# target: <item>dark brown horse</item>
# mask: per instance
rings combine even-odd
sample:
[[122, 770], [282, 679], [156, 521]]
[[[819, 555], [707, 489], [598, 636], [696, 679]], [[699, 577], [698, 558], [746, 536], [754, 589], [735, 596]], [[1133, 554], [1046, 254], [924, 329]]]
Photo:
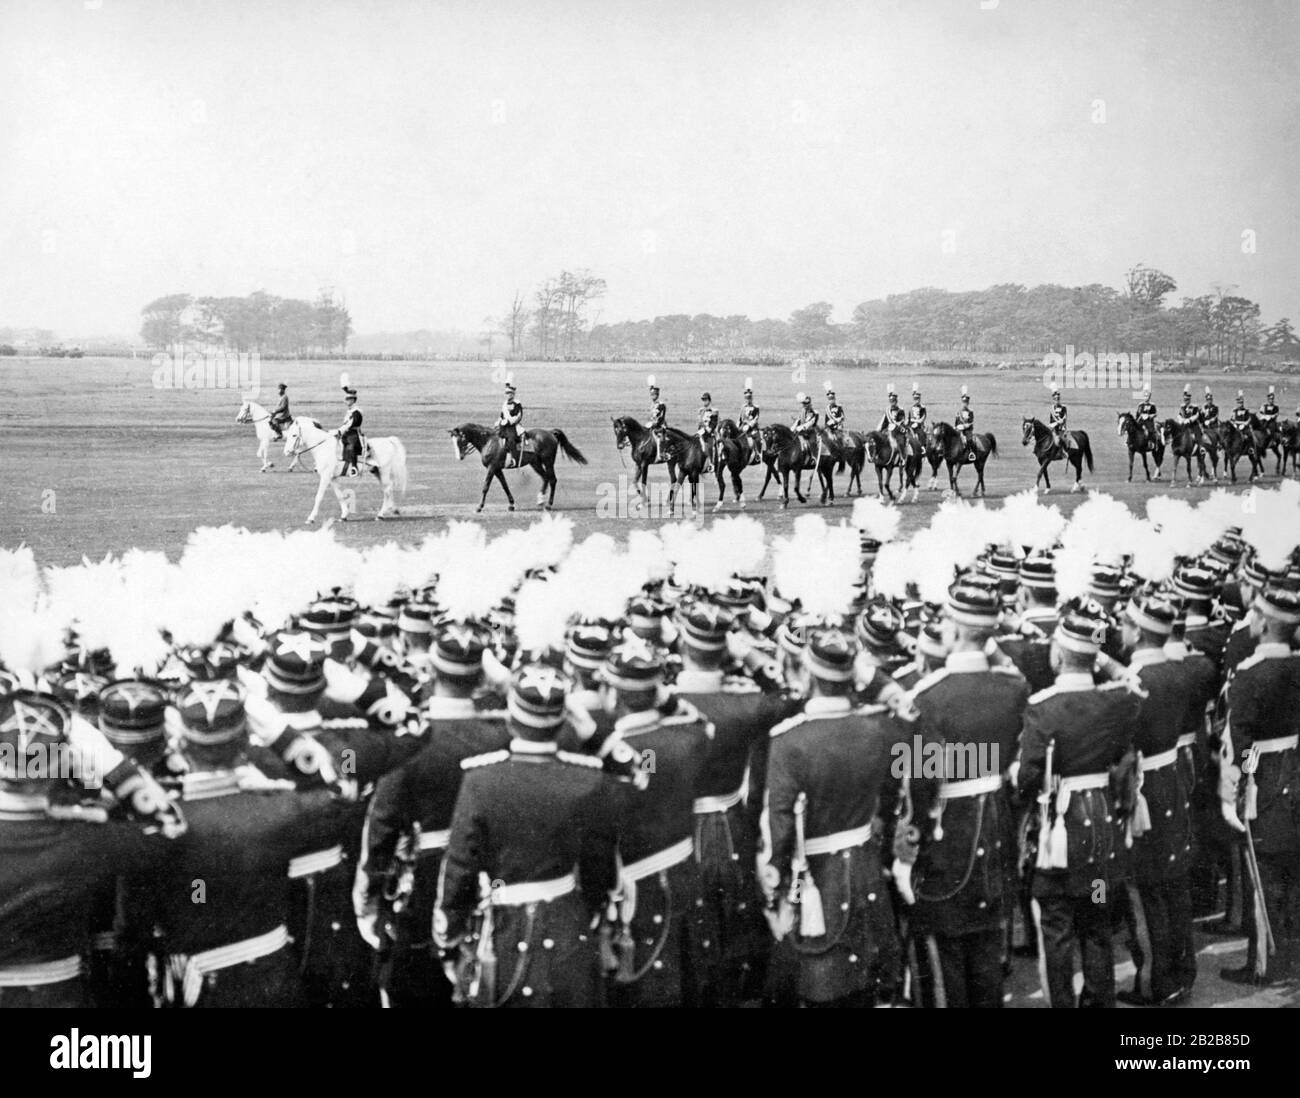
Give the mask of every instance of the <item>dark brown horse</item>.
[[958, 478], [963, 464], [973, 464], [977, 479], [973, 494], [986, 495], [984, 468], [989, 458], [998, 456], [996, 437], [990, 433], [972, 434], [973, 455], [968, 451], [960, 432], [945, 420], [932, 424], [926, 446], [926, 455], [930, 463], [932, 473], [929, 488], [937, 489], [937, 472], [940, 461], [946, 465], [950, 483], [950, 492], [960, 496]]
[[1158, 430], [1153, 433], [1147, 431], [1137, 420], [1133, 413], [1123, 410], [1117, 414], [1117, 433], [1125, 442], [1128, 452], [1128, 482], [1132, 481], [1134, 458], [1135, 454], [1141, 456], [1147, 482], [1153, 480], [1146, 455], [1151, 454], [1156, 467], [1155, 479], [1162, 479], [1162, 465], [1165, 447]]
[[634, 485], [638, 498], [644, 502], [648, 499], [646, 487], [650, 465], [662, 463], [667, 466], [670, 478], [669, 513], [673, 512], [678, 491], [683, 483], [690, 482], [690, 504], [693, 509], [698, 509], [699, 480], [706, 463], [706, 454], [700, 438], [670, 427], [664, 429], [664, 441], [661, 454], [653, 433], [633, 417], [623, 416], [612, 419], [616, 445], [620, 451], [626, 449], [631, 453], [636, 469]]
[[914, 503], [919, 495], [919, 478], [923, 469], [924, 450], [918, 434], [910, 430], [906, 433], [901, 464], [895, 453], [889, 431], [878, 430], [864, 434], [865, 458], [875, 466], [879, 496], [897, 500], [891, 485], [894, 469], [899, 469], [900, 481], [899, 492], [905, 496], [908, 489], [912, 490]]
[[837, 465], [843, 467], [844, 459], [841, 445], [827, 432], [821, 431], [817, 442], [810, 452], [806, 452], [798, 435], [789, 427], [783, 424], [772, 424], [761, 428], [762, 450], [764, 460], [769, 466], [759, 498], [763, 497], [769, 481], [779, 476], [782, 482], [782, 509], [788, 506], [790, 473], [795, 472], [795, 493], [801, 503], [808, 502], [801, 490], [801, 475], [803, 470], [815, 469], [821, 485], [821, 504], [834, 503], [833, 473]]
[[1082, 468], [1085, 461], [1089, 472], [1095, 471], [1088, 434], [1083, 431], [1073, 431], [1069, 434], [1076, 444], [1073, 448], [1067, 449], [1058, 442], [1055, 431], [1034, 417], [1024, 416], [1022, 420], [1022, 445], [1033, 446], [1034, 457], [1039, 463], [1039, 471], [1035, 483], [1036, 491], [1040, 480], [1045, 483], [1047, 492], [1051, 490], [1048, 467], [1053, 461], [1066, 460], [1074, 469], [1077, 476], [1071, 492], [1082, 491]]
[[[536, 502], [547, 511], [552, 508], [558, 481], [555, 472], [557, 453], [561, 452], [569, 459], [583, 465], [587, 464], [586, 458], [568, 439], [562, 429], [531, 429], [521, 433], [521, 440], [527, 447], [522, 451], [520, 468], [532, 466], [543, 481]], [[487, 471], [483, 483], [481, 499], [476, 511], [482, 511], [490, 485], [495, 478], [499, 482], [507, 498], [509, 511], [515, 509], [514, 499], [503, 474], [508, 456], [503, 442], [494, 429], [471, 423], [465, 423], [450, 430], [458, 460], [463, 460], [472, 449], [480, 452], [482, 464]]]
[[742, 510], [746, 505], [742, 481], [743, 470], [749, 465], [758, 463], [754, 459], [761, 459], [761, 445], [756, 449], [750, 435], [740, 429], [734, 420], [726, 418], [719, 421], [715, 451], [714, 469], [718, 487], [718, 499], [713, 511], [721, 510], [725, 501], [726, 489], [724, 478], [729, 475], [735, 501]]
[[1192, 484], [1191, 461], [1194, 455], [1197, 461], [1198, 469], [1197, 485], [1203, 483], [1206, 475], [1205, 456], [1209, 453], [1214, 463], [1214, 478], [1217, 483], [1217, 436], [1207, 437], [1195, 423], [1182, 423], [1172, 418], [1167, 418], [1158, 426], [1162, 441], [1171, 450], [1173, 457], [1170, 485], [1177, 486], [1176, 475], [1179, 462], [1184, 462], [1186, 469], [1186, 482], [1189, 488]]

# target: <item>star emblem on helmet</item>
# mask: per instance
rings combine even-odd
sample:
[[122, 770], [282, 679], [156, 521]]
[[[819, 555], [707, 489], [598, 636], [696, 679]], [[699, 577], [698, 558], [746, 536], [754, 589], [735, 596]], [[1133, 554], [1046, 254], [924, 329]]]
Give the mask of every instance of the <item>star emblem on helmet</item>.
[[41, 707], [27, 705], [21, 701], [15, 699], [12, 703], [13, 714], [0, 728], [0, 733], [9, 732], [15, 733], [17, 738], [17, 747], [20, 754], [26, 752], [34, 736], [42, 735], [57, 740], [62, 737], [62, 731], [52, 720], [47, 710]]
[[196, 702], [203, 708], [208, 723], [215, 721], [223, 701], [242, 703], [243, 698], [239, 688], [230, 680], [221, 680], [216, 682], [197, 682], [192, 685], [186, 699], [187, 706]]
[[566, 680], [553, 668], [534, 665], [525, 668], [520, 674], [517, 684], [519, 691], [534, 690], [545, 699], [556, 693], [564, 694], [567, 686]]
[[449, 641], [464, 650], [468, 650], [479, 643], [480, 635], [475, 629], [463, 624], [455, 623], [447, 626], [442, 630], [442, 637], [444, 641]]
[[136, 682], [126, 682], [114, 686], [107, 694], [115, 698], [121, 698], [125, 703], [130, 714], [134, 714], [138, 707], [148, 702], [158, 700], [158, 692], [142, 683]]
[[305, 662], [310, 663], [321, 662], [327, 654], [327, 649], [319, 642], [308, 634], [299, 632], [282, 634], [276, 640], [276, 655], [295, 654]]

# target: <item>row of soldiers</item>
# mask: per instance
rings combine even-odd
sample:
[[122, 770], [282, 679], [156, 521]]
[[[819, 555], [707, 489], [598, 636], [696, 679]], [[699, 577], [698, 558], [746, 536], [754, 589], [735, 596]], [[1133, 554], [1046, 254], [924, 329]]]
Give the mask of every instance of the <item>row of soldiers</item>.
[[1247, 963], [1223, 976], [1255, 985], [1300, 972], [1299, 569], [1268, 571], [1232, 530], [1160, 585], [1106, 563], [1093, 567], [1086, 596], [1060, 599], [1052, 554], [994, 546], [953, 580], [941, 605], [874, 595], [871, 568], [880, 544], [862, 536], [861, 580], [843, 614], [814, 616], [757, 576], [685, 590], [670, 579], [649, 584], [618, 619], [573, 619], [560, 648], [520, 650], [511, 598], [480, 619], [448, 619], [436, 583], [372, 608], [332, 590], [277, 632], [239, 618], [206, 648], [179, 647], [155, 678], [120, 677], [107, 656], [70, 643], [66, 661], [37, 673], [11, 669], [0, 682], [0, 1005], [644, 1006], [690, 1004], [1001, 1006], [1012, 952], [1036, 953], [1050, 1006], [1114, 1006], [1116, 938], [1131, 949], [1139, 975], [1120, 995], [1145, 1005], [1185, 1000], [1197, 976], [1192, 919], [1242, 903]]
[[[826, 405], [823, 413], [816, 412], [811, 395], [799, 391], [794, 398], [798, 408], [792, 420], [792, 428], [810, 457], [816, 450], [819, 430], [837, 434], [845, 430], [846, 412], [838, 400], [831, 382], [824, 381]], [[887, 385], [887, 406], [875, 429], [888, 434], [896, 462], [904, 450], [907, 431], [915, 431], [924, 443], [928, 428], [928, 413], [918, 383], [912, 382], [911, 406], [905, 410], [900, 406], [898, 394], [893, 383]], [[748, 441], [749, 464], [759, 464], [763, 447], [759, 436], [761, 410], [754, 402], [753, 379], [746, 377], [737, 424], [742, 437]], [[696, 433], [710, 462], [715, 463], [721, 412], [712, 405], [711, 393], [706, 391], [701, 394], [697, 418]], [[661, 457], [668, 412], [654, 376], [649, 376], [648, 383], [651, 406], [647, 425], [658, 442]], [[975, 418], [967, 385], [963, 385], [954, 425], [970, 453]]]

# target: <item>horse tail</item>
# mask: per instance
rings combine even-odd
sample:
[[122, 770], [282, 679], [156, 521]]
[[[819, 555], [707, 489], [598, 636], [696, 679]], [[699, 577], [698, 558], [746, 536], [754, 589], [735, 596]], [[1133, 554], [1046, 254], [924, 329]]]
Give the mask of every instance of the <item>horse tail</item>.
[[393, 446], [393, 459], [391, 469], [394, 487], [399, 496], [404, 496], [407, 490], [408, 480], [408, 473], [406, 461], [406, 449], [400, 439], [393, 437], [391, 441]]
[[1092, 473], [1094, 470], [1093, 456], [1091, 451], [1089, 438], [1086, 432], [1079, 432], [1081, 448], [1085, 457], [1088, 472]]
[[989, 456], [994, 457], [999, 457], [995, 435], [989, 433], [985, 436], [988, 440], [989, 452]]
[[553, 428], [552, 433], [556, 439], [558, 445], [565, 457], [581, 465], [587, 465], [587, 459], [567, 438], [565, 432], [557, 428]]

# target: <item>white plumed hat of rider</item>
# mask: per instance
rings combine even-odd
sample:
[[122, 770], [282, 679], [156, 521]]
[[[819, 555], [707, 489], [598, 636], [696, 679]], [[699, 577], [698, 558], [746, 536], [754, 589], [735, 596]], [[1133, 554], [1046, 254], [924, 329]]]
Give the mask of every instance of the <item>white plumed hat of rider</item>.
[[744, 380], [744, 392], [752, 392], [752, 378], [746, 377]]
[[914, 380], [912, 383], [912, 391], [914, 394], [920, 392], [919, 386], [918, 382]]
[[828, 378], [824, 382], [824, 388], [827, 393], [833, 392], [832, 382]]
[[342, 372], [340, 376], [340, 387], [345, 390], [350, 387], [350, 380], [347, 372]]
[[894, 383], [891, 382], [887, 384], [887, 394], [893, 394], [896, 392]]
[[798, 392], [795, 397], [796, 403], [803, 403], [807, 399], [806, 394], [802, 392]]
[[1268, 389], [1268, 395], [1271, 397], [1275, 395], [1275, 386], [1270, 385]]
[[648, 375], [647, 382], [648, 388], [652, 388], [652, 389], [657, 387], [655, 375]]
[[968, 387], [964, 384], [961, 388], [961, 394], [963, 397], [968, 396]]

